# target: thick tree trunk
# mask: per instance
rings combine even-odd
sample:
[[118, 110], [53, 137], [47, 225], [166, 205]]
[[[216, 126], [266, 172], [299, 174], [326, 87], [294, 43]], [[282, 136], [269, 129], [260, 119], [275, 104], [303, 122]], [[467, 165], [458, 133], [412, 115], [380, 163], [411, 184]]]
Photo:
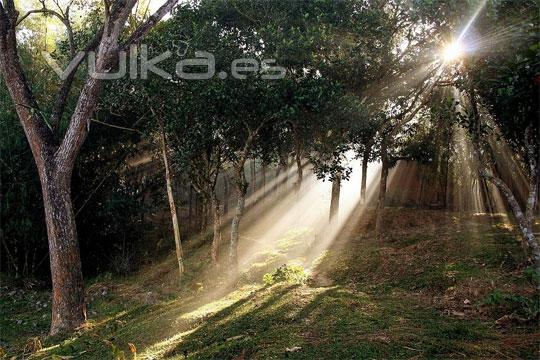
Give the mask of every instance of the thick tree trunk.
[[341, 187], [341, 178], [340, 176], [336, 176], [332, 183], [331, 197], [329, 217], [330, 222], [336, 222], [338, 218], [339, 214], [340, 191]]
[[71, 200], [70, 179], [70, 174], [59, 174], [55, 171], [40, 171], [42, 189], [49, 245], [50, 263], [53, 289], [52, 304], [51, 334], [53, 335], [70, 331], [82, 325], [86, 320], [86, 309], [84, 295], [84, 289], [75, 219]]
[[[72, 171], [80, 149], [86, 138], [92, 116], [98, 100], [102, 84], [101, 80], [89, 77], [80, 91], [77, 102], [62, 140], [57, 143], [56, 121], [60, 121], [74, 77], [70, 75], [63, 84], [57, 97], [51, 127], [44, 118], [29, 85], [20, 63], [17, 48], [17, 27], [19, 15], [13, 0], [0, 1], [0, 70], [16, 109], [19, 119], [27, 137], [39, 174], [42, 188], [50, 253], [53, 290], [51, 334], [73, 330], [85, 321], [84, 292], [74, 213], [72, 208], [70, 183]], [[106, 31], [98, 31], [96, 41], [91, 41], [87, 50], [97, 49], [96, 66], [96, 73], [105, 73], [115, 64], [119, 48], [118, 40], [128, 18], [136, 2], [131, 1], [121, 4], [115, 4], [111, 13], [105, 19], [103, 27]], [[171, 10], [178, 0], [169, 0], [137, 28], [122, 46], [127, 47], [131, 44], [139, 42], [146, 33], [164, 16]], [[67, 24], [68, 32], [72, 29]]]
[[179, 278], [181, 279], [183, 275], [184, 271], [183, 260], [183, 253], [181, 241], [181, 237], [180, 230], [177, 213], [177, 208], [175, 202], [169, 163], [167, 152], [167, 148], [166, 139], [162, 124], [161, 126], [161, 136], [162, 154], [164, 163], [166, 184], [168, 200], [171, 214], [175, 244], [177, 261], [178, 265], [179, 273]]
[[382, 239], [382, 228], [384, 216], [384, 212], [386, 199], [387, 185], [387, 181], [389, 170], [388, 153], [387, 155], [386, 147], [383, 142], [383, 145], [381, 151], [382, 165], [381, 170], [381, 174], [379, 188], [379, 193], [377, 206], [375, 230], [377, 235]]
[[212, 192], [211, 201], [212, 208], [213, 212], [213, 238], [211, 251], [211, 255], [214, 265], [218, 265], [218, 258], [219, 248], [222, 240], [221, 227], [222, 223], [221, 222], [221, 210], [219, 201], [215, 192]]
[[361, 187], [361, 202], [362, 204], [366, 204], [366, 198], [367, 180], [367, 176], [368, 166], [370, 154], [370, 149], [366, 149], [363, 154], [362, 163]]

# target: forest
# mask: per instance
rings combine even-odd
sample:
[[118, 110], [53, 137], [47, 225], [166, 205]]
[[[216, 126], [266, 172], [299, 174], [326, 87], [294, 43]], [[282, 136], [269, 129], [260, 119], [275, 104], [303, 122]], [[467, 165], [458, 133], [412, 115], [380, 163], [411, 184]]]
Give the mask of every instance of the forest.
[[0, 0], [0, 359], [149, 359], [538, 359], [540, 355], [540, 165], [540, 3], [536, 0]]

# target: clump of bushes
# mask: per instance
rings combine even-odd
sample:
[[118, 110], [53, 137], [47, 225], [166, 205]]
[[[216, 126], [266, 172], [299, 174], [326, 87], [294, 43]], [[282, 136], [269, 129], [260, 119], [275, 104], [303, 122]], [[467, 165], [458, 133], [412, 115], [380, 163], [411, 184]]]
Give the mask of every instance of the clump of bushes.
[[278, 283], [285, 282], [292, 284], [304, 284], [307, 280], [308, 276], [303, 266], [295, 265], [288, 265], [284, 264], [276, 269], [271, 273], [267, 273], [263, 276], [263, 280], [265, 284], [270, 285]]
[[491, 307], [492, 309], [502, 313], [511, 313], [528, 320], [538, 319], [540, 312], [540, 298], [537, 296], [529, 297], [495, 290], [486, 296], [482, 304]]

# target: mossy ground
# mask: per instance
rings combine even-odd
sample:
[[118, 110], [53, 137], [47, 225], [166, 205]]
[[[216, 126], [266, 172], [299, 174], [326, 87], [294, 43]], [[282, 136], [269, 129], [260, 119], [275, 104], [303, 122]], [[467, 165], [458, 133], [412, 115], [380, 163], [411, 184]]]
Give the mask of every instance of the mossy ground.
[[[306, 284], [279, 283], [271, 286], [263, 285], [262, 276], [270, 264], [257, 265], [261, 270], [229, 285], [223, 271], [201, 271], [208, 267], [207, 247], [191, 245], [186, 267], [190, 269], [182, 285], [177, 285], [173, 260], [165, 261], [128, 278], [97, 279], [88, 287], [89, 319], [88, 326], [70, 337], [46, 337], [50, 309], [47, 292], [3, 289], [0, 300], [1, 345], [9, 354], [21, 357], [29, 338], [39, 337], [44, 349], [32, 354], [32, 358], [110, 359], [116, 357], [134, 358], [129, 343], [137, 347], [137, 359], [453, 359], [538, 359], [540, 332], [534, 320], [527, 322], [526, 315], [534, 315], [534, 309], [521, 309], [519, 304], [495, 304], [484, 301], [495, 292], [532, 300], [526, 303], [535, 308], [534, 288], [526, 275], [526, 256], [505, 216], [461, 215], [433, 211], [389, 209], [386, 214], [386, 236], [382, 241], [374, 236], [372, 213], [353, 219], [318, 261]], [[27, 348], [25, 358], [34, 350]]]

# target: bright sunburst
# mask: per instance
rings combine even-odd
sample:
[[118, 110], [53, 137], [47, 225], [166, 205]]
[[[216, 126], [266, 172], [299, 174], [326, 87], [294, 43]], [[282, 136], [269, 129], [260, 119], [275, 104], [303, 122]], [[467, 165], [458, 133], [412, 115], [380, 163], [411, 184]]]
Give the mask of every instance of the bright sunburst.
[[458, 41], [456, 41], [447, 45], [444, 49], [442, 53], [442, 56], [445, 62], [451, 62], [455, 61], [460, 58], [463, 54], [464, 52], [462, 43]]

